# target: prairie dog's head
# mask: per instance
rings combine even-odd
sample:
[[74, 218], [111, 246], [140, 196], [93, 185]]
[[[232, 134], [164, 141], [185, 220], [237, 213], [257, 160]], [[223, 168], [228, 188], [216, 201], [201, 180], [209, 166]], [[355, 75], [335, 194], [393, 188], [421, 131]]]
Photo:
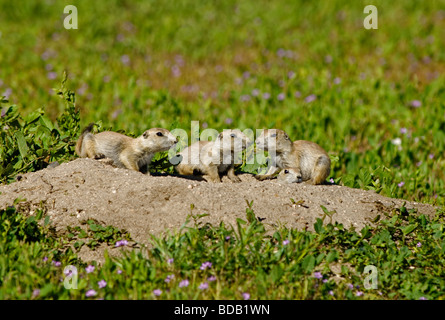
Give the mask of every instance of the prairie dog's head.
[[300, 170], [296, 168], [285, 168], [287, 169], [283, 169], [279, 174], [277, 178], [279, 182], [294, 183], [301, 183], [302, 181], [302, 176]]
[[252, 142], [245, 134], [238, 129], [226, 129], [217, 136], [217, 138], [214, 145], [222, 151], [240, 152], [248, 147]]
[[157, 152], [162, 151], [167, 151], [179, 141], [177, 139], [169, 130], [161, 128], [152, 128], [145, 131], [140, 138], [144, 147], [149, 148]]
[[278, 129], [265, 129], [261, 134], [255, 141], [257, 148], [261, 150], [270, 151], [281, 152], [290, 151], [292, 146], [292, 142], [286, 132], [282, 130]]

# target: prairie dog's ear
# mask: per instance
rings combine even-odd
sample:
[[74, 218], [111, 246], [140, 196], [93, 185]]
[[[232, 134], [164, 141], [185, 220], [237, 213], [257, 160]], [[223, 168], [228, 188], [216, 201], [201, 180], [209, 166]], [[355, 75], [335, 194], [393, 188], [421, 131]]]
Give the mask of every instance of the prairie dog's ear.
[[219, 133], [217, 137], [218, 139], [222, 139], [223, 137], [223, 132], [222, 132], [220, 133]]
[[285, 139], [290, 140], [290, 139], [287, 133], [284, 133], [284, 135]]
[[145, 139], [148, 138], [149, 134], [148, 130], [147, 132], [146, 130], [143, 134], [143, 136]]

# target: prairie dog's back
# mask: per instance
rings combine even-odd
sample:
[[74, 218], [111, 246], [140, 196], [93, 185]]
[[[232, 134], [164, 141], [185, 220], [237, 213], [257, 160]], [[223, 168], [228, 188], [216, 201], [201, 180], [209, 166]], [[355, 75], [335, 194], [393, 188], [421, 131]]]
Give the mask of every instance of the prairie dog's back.
[[326, 179], [330, 172], [330, 167], [331, 163], [330, 158], [326, 151], [321, 147], [317, 144], [313, 142], [304, 140], [297, 140], [293, 142], [293, 149], [297, 156], [299, 160], [299, 165], [301, 173], [303, 180], [307, 180], [312, 179], [318, 184]]
[[317, 144], [313, 142], [304, 140], [297, 140], [293, 142], [293, 145], [295, 149], [303, 150], [303, 148], [307, 152], [316, 155], [327, 155], [326, 151], [321, 147]]
[[110, 131], [106, 131], [93, 135], [96, 142], [96, 152], [103, 155], [107, 158], [112, 159], [116, 164], [120, 164], [119, 156], [125, 148], [131, 144], [134, 139], [119, 133]]

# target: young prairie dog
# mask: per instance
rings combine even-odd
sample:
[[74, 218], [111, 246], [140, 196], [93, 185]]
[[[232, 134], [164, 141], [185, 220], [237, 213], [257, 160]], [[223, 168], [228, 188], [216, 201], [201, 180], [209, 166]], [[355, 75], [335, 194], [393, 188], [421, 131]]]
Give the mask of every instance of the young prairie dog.
[[161, 128], [152, 128], [146, 131], [140, 136], [136, 138], [132, 138], [116, 132], [107, 131], [96, 134], [91, 133], [95, 123], [92, 123], [84, 129], [76, 144], [76, 153], [81, 157], [86, 157], [96, 159], [107, 158], [113, 161], [114, 165], [121, 168], [125, 168], [136, 171], [141, 171], [149, 175], [149, 166], [153, 157], [156, 152], [166, 151], [177, 143], [177, 138], [171, 134], [168, 130]]
[[300, 170], [297, 168], [287, 168], [285, 169], [280, 171], [280, 172], [277, 177], [277, 180], [281, 182], [288, 183], [301, 183], [302, 181], [302, 176]]
[[265, 175], [258, 175], [255, 177], [259, 180], [271, 179], [278, 170], [293, 168], [294, 174], [296, 169], [301, 174], [301, 180], [315, 185], [323, 183], [329, 175], [331, 162], [329, 157], [325, 150], [317, 144], [313, 142], [303, 140], [299, 140], [292, 142], [287, 134], [283, 130], [273, 129], [263, 131], [256, 141], [257, 148], [268, 151], [271, 157], [272, 165], [269, 170]]
[[197, 141], [178, 154], [177, 157], [182, 158], [180, 164], [176, 166], [176, 171], [182, 175], [197, 175], [202, 174], [205, 180], [209, 182], [221, 182], [220, 174], [227, 173], [228, 178], [233, 182], [241, 182], [240, 178], [236, 176], [234, 167], [236, 154], [248, 147], [252, 142], [244, 133], [237, 129], [233, 130], [225, 130], [218, 135], [215, 141]]

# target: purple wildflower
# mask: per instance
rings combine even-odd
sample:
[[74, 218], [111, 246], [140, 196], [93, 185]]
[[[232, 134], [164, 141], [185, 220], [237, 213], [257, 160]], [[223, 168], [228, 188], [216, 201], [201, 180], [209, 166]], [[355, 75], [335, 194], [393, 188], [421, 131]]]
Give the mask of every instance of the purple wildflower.
[[122, 274], [123, 271], [121, 269], [117, 269], [116, 273], [117, 271], [117, 274]]
[[336, 183], [335, 182], [333, 178], [330, 178], [330, 183], [332, 184]]
[[87, 273], [90, 273], [94, 271], [95, 269], [96, 268], [92, 265], [88, 265], [85, 269]]
[[200, 270], [204, 270], [208, 268], [211, 268], [212, 264], [211, 262], [206, 262], [202, 263], [202, 264], [200, 268]]
[[329, 293], [329, 295], [334, 296], [334, 294], [333, 290], [331, 290], [327, 293]]
[[210, 282], [216, 281], [216, 277], [215, 276], [211, 276], [206, 279]]
[[59, 261], [52, 261], [53, 265], [57, 267], [60, 267], [61, 266], [61, 262]]
[[201, 290], [203, 290], [208, 289], [209, 285], [207, 282], [203, 282], [205, 283], [201, 283], [198, 288]]
[[419, 298], [419, 300], [427, 300], [427, 298], [426, 298], [422, 296], [422, 297]]
[[404, 127], [400, 129], [400, 133], [402, 134], [406, 134], [408, 132], [407, 128], [404, 128]]
[[71, 276], [69, 275], [73, 274], [73, 270], [71, 269], [68, 269], [64, 270], [65, 277], [66, 276]]
[[189, 284], [189, 280], [185, 279], [186, 280], [182, 280], [179, 284], [180, 289], [181, 288], [183, 287], [187, 287]]
[[255, 97], [259, 96], [260, 92], [259, 89], [253, 89], [251, 93], [251, 95]]
[[166, 283], [169, 283], [173, 278], [174, 280], [174, 275], [172, 274], [170, 275], [168, 275], [165, 280]]
[[333, 83], [337, 85], [341, 83], [341, 78], [337, 77], [335, 79], [334, 77]]
[[233, 123], [233, 119], [231, 118], [226, 118], [225, 121], [225, 123], [229, 125]]
[[289, 79], [291, 79], [295, 77], [295, 72], [293, 71], [289, 71], [287, 75]]
[[287, 239], [285, 240], [281, 243], [285, 246], [289, 244], [291, 242]]
[[162, 290], [158, 289], [154, 289], [156, 290], [153, 290], [153, 294], [156, 296], [160, 296], [162, 294]]
[[317, 98], [315, 94], [312, 94], [310, 95], [305, 98], [305, 102], [308, 103], [315, 101]]
[[422, 246], [421, 242], [418, 242], [416, 245], [416, 247], [420, 248]]
[[46, 255], [42, 260], [44, 261], [42, 262], [46, 262], [48, 259], [48, 258]]
[[244, 96], [243, 94], [240, 98], [240, 101], [245, 102], [249, 101], [251, 99], [250, 95], [246, 94]]
[[100, 280], [98, 283], [99, 288], [103, 288], [106, 287], [107, 283], [105, 280]]
[[95, 290], [91, 289], [87, 291], [85, 295], [87, 296], [85, 297], [91, 297], [97, 295], [97, 292]]
[[403, 182], [402, 180], [398, 185], [399, 188], [403, 187], [405, 184], [404, 180]]
[[321, 272], [316, 272], [313, 274], [314, 278], [318, 279], [322, 279], [323, 278], [323, 274], [322, 276]]
[[283, 101], [285, 98], [285, 94], [283, 93], [279, 93], [281, 94], [278, 94], [277, 98], [279, 101]]
[[263, 99], [266, 100], [270, 99], [271, 96], [269, 92], [268, 94], [267, 92], [263, 94]]
[[6, 88], [6, 89], [0, 96], [5, 96], [6, 99], [10, 99], [9, 98], [12, 93], [12, 89], [10, 88]]
[[124, 239], [124, 240], [117, 241], [115, 245], [115, 247], [125, 246], [128, 245], [128, 241]]
[[167, 261], [168, 264], [172, 264], [174, 261], [174, 259], [173, 258], [169, 258]]
[[286, 54], [286, 50], [285, 50], [281, 48], [279, 50], [278, 48], [276, 55], [277, 53], [277, 56], [281, 58], [285, 56]]
[[347, 287], [351, 290], [355, 287], [351, 284], [348, 284]]
[[410, 102], [410, 106], [416, 108], [422, 107], [420, 106], [422, 105], [421, 101], [417, 100], [413, 100]]
[[181, 71], [179, 67], [180, 66], [174, 65], [171, 68], [171, 70], [173, 77], [177, 77], [176, 78], [181, 76]]
[[249, 300], [250, 298], [250, 294], [246, 292], [244, 293], [242, 293], [243, 299], [245, 300]]
[[40, 289], [35, 289], [34, 291], [33, 289], [32, 296], [34, 298], [40, 295]]
[[428, 158], [429, 156], [429, 159], [433, 159], [434, 158], [434, 154], [429, 154]]
[[300, 91], [296, 91], [294, 94], [295, 98], [300, 98], [301, 96], [301, 92]]
[[361, 291], [357, 291], [355, 294], [357, 297], [362, 296], [363, 296], [363, 292]]
[[130, 62], [130, 58], [129, 56], [125, 54], [126, 55], [122, 55], [120, 59], [121, 61], [124, 65], [128, 65]]

